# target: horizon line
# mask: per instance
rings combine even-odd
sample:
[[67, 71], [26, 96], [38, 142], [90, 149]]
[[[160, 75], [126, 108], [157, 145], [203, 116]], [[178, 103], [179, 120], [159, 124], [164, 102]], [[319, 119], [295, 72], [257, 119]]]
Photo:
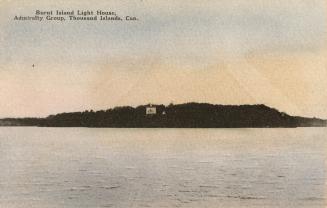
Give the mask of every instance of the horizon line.
[[130, 107], [134, 108], [141, 107], [149, 105], [159, 106], [162, 105], [166, 107], [173, 105], [193, 104], [207, 104], [211, 105], [230, 106], [260, 106], [260, 105], [268, 107], [268, 108], [276, 110], [281, 113], [284, 113], [290, 116], [294, 117], [298, 117], [309, 118], [325, 120], [327, 121], [327, 118], [322, 118], [314, 116], [312, 117], [293, 115], [288, 114], [287, 112], [281, 111], [277, 108], [272, 107], [263, 103], [247, 104], [217, 104], [206, 102], [198, 102], [193, 101], [189, 102], [179, 103], [174, 103], [172, 102], [168, 104], [155, 104], [150, 102], [146, 104], [128, 105], [119, 105], [111, 107], [104, 109], [97, 109], [99, 110], [91, 109], [86, 109], [78, 111], [65, 111], [52, 114], [46, 114], [48, 115], [38, 117], [36, 116], [10, 117], [0, 117], [0, 120], [7, 119], [26, 119], [30, 118], [37, 119], [43, 119], [52, 116], [67, 113], [75, 113], [91, 111], [96, 112], [109, 110], [121, 107]]

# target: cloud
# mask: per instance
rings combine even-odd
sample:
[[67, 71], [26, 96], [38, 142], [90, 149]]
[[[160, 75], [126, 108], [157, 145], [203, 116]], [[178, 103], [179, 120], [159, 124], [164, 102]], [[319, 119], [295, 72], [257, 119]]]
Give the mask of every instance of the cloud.
[[[160, 1], [149, 0], [137, 1], [99, 1], [95, 4], [90, 5], [89, 1], [36, 1], [32, 2], [22, 1], [13, 1], [1, 2], [0, 13], [0, 59], [1, 85], [0, 96], [9, 102], [1, 104], [0, 115], [29, 115], [54, 113], [64, 111], [82, 110], [86, 108], [105, 108], [110, 106], [131, 104], [135, 105], [150, 102], [168, 103], [172, 101], [178, 102], [195, 101], [230, 104], [253, 103], [265, 103], [294, 114], [309, 115], [323, 114], [325, 112], [317, 107], [325, 105], [325, 96], [314, 89], [323, 89], [325, 82], [319, 78], [325, 75], [323, 60], [327, 25], [325, 0], [304, 1], [300, 0], [268, 0], [174, 1], [170, 0]], [[18, 14], [26, 15], [33, 14], [36, 9], [93, 9], [112, 10], [121, 15], [136, 15], [141, 21], [116, 23], [100, 22], [70, 22], [58, 23], [14, 22], [11, 17]], [[313, 72], [318, 76], [307, 75], [306, 70]], [[31, 64], [36, 64], [36, 68], [31, 72]], [[311, 84], [304, 78], [310, 76]], [[262, 85], [261, 90], [257, 90], [258, 84]], [[36, 97], [40, 102], [34, 104]], [[17, 111], [12, 113], [13, 105]], [[269, 62], [266, 57], [273, 58]]]

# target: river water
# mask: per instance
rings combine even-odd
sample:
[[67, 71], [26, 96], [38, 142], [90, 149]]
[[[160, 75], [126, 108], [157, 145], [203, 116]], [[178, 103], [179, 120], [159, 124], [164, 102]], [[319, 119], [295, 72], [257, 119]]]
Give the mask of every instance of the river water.
[[63, 207], [68, 208], [101, 207], [217, 207], [326, 207], [326, 166], [327, 128], [263, 129], [98, 129], [76, 128], [2, 127], [0, 131], [0, 207], [9, 208], [42, 208]]

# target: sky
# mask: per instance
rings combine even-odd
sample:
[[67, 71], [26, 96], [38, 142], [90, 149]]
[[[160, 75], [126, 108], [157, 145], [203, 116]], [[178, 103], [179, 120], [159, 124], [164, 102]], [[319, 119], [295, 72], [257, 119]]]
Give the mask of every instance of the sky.
[[[327, 118], [327, 49], [326, 45], [327, 31], [327, 2], [323, 0], [224, 0], [217, 1], [205, 0], [184, 1], [168, 0], [101, 0], [97, 1], [73, 0], [42, 1], [38, 0], [0, 0], [0, 117], [19, 117], [36, 116], [40, 117], [62, 112], [106, 109], [117, 106], [128, 105], [134, 106], [150, 103], [162, 104], [192, 102], [207, 102], [215, 104], [264, 104], [293, 115]], [[135, 16], [139, 21], [104, 22], [70, 21], [60, 22], [14, 21], [15, 15], [34, 16], [35, 10], [93, 10], [114, 11], [120, 16]]]

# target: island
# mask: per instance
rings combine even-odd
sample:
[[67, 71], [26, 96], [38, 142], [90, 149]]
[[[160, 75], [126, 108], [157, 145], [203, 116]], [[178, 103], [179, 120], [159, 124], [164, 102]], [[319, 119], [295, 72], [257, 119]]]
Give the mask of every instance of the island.
[[186, 103], [184, 104], [156, 105], [149, 104], [135, 107], [127, 106], [116, 107], [106, 110], [101, 110], [97, 111], [89, 110], [82, 112], [76, 112], [62, 113], [42, 118], [6, 118], [0, 119], [0, 126], [27, 126], [50, 127], [73, 127], [108, 128], [284, 128], [307, 127], [327, 127], [327, 120], [316, 118], [311, 118], [296, 116], [292, 116], [262, 104], [254, 105], [217, 105], [206, 103]]

